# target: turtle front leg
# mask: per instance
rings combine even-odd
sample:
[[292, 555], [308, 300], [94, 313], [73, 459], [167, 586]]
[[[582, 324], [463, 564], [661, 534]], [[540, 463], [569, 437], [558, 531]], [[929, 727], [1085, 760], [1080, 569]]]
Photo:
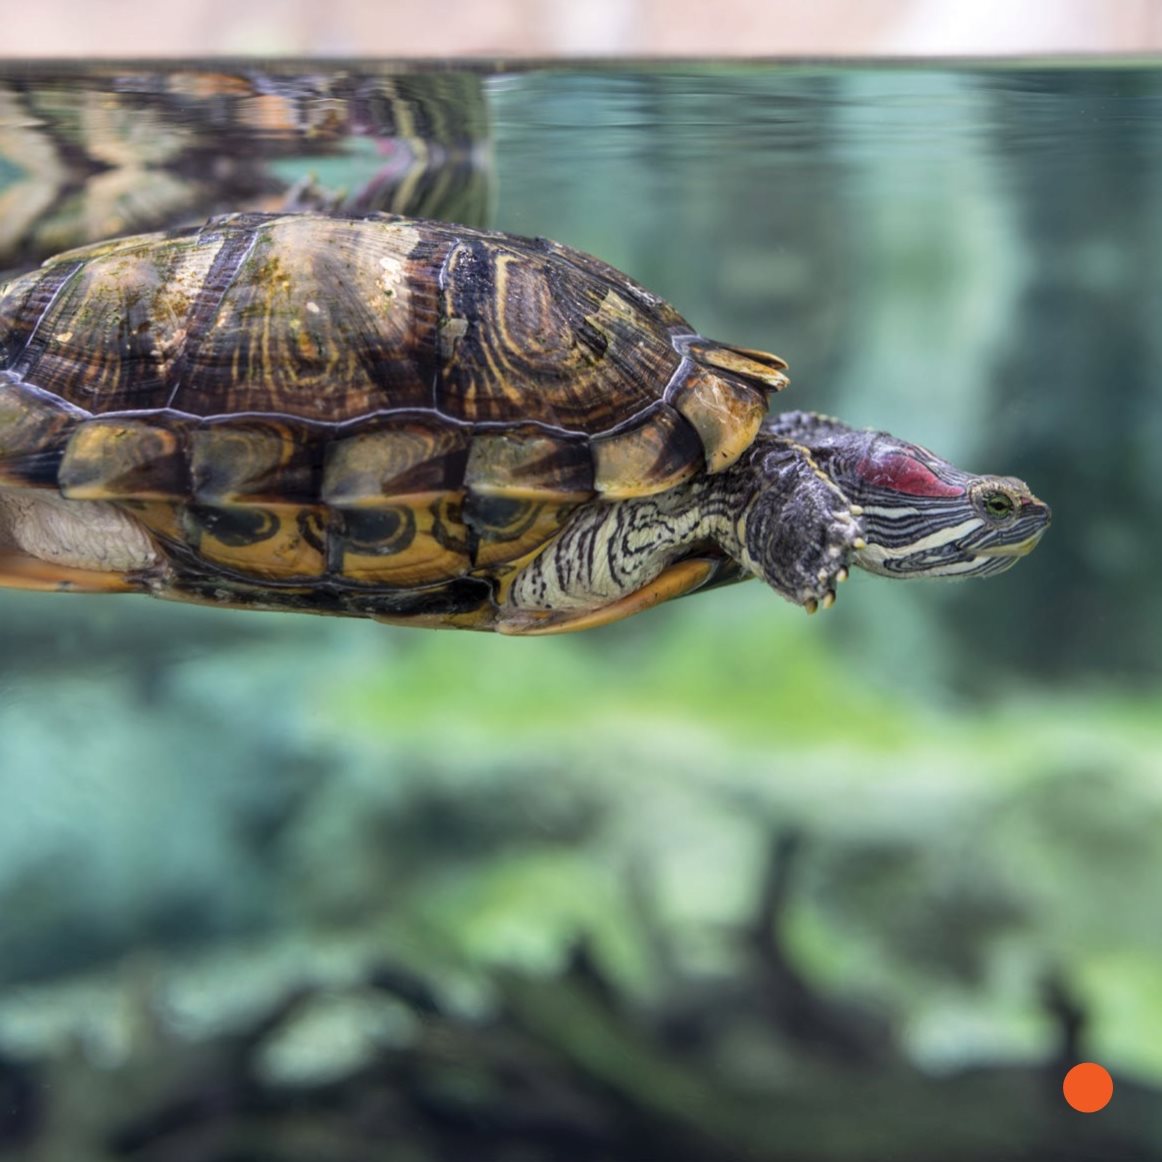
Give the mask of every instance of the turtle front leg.
[[820, 606], [827, 608], [834, 602], [836, 584], [846, 578], [854, 552], [866, 546], [859, 518], [862, 512], [821, 469], [806, 447], [784, 438], [768, 437], [764, 442], [765, 449], [753, 457], [748, 470], [757, 475], [757, 491], [745, 511], [739, 527], [742, 564], [762, 578], [782, 596], [813, 613]]
[[811, 612], [834, 603], [836, 584], [845, 578], [853, 554], [864, 546], [859, 510], [821, 469], [807, 448], [787, 438], [766, 435], [744, 462], [721, 474], [708, 475], [655, 496], [614, 502], [594, 501], [577, 509], [554, 540], [538, 555], [518, 570], [502, 591], [496, 623], [498, 631], [516, 634], [564, 632], [605, 624], [712, 583], [723, 562], [705, 551], [713, 546], [788, 599]]

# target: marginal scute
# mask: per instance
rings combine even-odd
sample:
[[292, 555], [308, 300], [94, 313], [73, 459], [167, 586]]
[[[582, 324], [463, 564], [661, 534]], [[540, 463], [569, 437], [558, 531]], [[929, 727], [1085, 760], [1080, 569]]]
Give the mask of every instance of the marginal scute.
[[56, 485], [59, 466], [71, 431], [85, 417], [85, 413], [22, 383], [8, 373], [0, 370], [0, 484], [18, 487], [52, 487]]
[[225, 418], [217, 421], [207, 421], [190, 431], [190, 464], [195, 500], [206, 505], [296, 505], [313, 502], [318, 498], [319, 472], [314, 459], [317, 442], [308, 426], [271, 420], [239, 420]]
[[752, 443], [759, 430], [767, 411], [767, 396], [762, 390], [730, 375], [717, 374], [695, 365], [687, 376], [674, 387], [666, 399], [696, 430], [704, 449], [707, 471], [711, 473], [720, 472], [736, 462]]
[[476, 495], [536, 500], [582, 500], [594, 492], [594, 465], [587, 441], [570, 439], [532, 430], [479, 433], [473, 440], [467, 463], [464, 481], [466, 487]]
[[429, 422], [399, 422], [395, 426], [360, 432], [334, 442], [325, 450], [321, 496], [323, 503], [339, 508], [381, 506], [402, 497], [459, 490], [462, 486], [470, 436], [466, 430]]
[[155, 421], [110, 418], [92, 418], [77, 427], [70, 438], [58, 470], [58, 484], [62, 495], [72, 500], [171, 500], [187, 497], [190, 489], [188, 466], [178, 430]]
[[780, 391], [790, 382], [786, 375], [787, 363], [778, 356], [760, 350], [722, 345], [710, 341], [700, 340], [688, 345], [687, 350], [690, 356], [703, 363], [752, 381], [771, 391]]
[[604, 498], [615, 499], [653, 494], [673, 487], [697, 474], [704, 466], [703, 446], [697, 431], [675, 409], [664, 403], [657, 403], [629, 427], [592, 439], [596, 489]]
[[416, 516], [414, 506], [397, 504], [377, 507], [355, 508], [337, 513], [335, 527], [345, 551], [353, 551], [363, 556], [378, 557], [395, 556], [404, 551], [412, 544], [416, 533]]

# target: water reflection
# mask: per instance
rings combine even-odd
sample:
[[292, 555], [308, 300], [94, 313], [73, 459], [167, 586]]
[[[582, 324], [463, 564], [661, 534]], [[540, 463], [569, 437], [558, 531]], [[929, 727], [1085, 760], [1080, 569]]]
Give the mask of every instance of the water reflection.
[[383, 211], [484, 225], [490, 193], [490, 150], [488, 114], [480, 76], [469, 73], [406, 75], [248, 67], [207, 72], [108, 68], [91, 70], [13, 69], [0, 85], [0, 269], [25, 267], [60, 251], [110, 237], [198, 222], [216, 213], [317, 206], [355, 213]]

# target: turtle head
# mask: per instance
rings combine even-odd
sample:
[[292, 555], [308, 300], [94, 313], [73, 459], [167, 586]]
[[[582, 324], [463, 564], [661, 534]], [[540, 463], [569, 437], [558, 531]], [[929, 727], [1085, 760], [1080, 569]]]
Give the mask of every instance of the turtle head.
[[1004, 571], [1034, 548], [1051, 521], [1050, 507], [1036, 497], [1023, 481], [1009, 476], [975, 475], [961, 470], [922, 447], [881, 432], [847, 430], [830, 422], [828, 434], [821, 442], [807, 444], [821, 467], [857, 509], [865, 544], [854, 552], [853, 563], [874, 573], [897, 578], [990, 576]]

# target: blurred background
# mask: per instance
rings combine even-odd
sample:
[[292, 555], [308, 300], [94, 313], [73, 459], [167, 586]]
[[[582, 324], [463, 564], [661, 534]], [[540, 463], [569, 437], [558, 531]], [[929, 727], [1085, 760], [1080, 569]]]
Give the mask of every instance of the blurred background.
[[[519, 640], [108, 599], [0, 593], [0, 1158], [228, 1162], [372, 1159], [1146, 1159], [1162, 1157], [1162, 849], [1162, 610], [1159, 606], [1162, 246], [1162, 73], [1149, 66], [947, 67], [921, 60], [904, 67], [730, 64], [407, 72], [366, 67], [0, 68], [0, 268], [24, 268], [66, 244], [279, 199], [305, 178], [363, 204], [547, 235], [598, 254], [665, 296], [707, 335], [784, 354], [794, 382], [780, 404], [817, 409], [926, 443], [967, 468], [1020, 474], [1054, 507], [1055, 525], [1029, 561], [987, 583], [900, 585], [857, 574], [829, 613], [809, 619], [755, 583], [711, 592], [579, 637]], [[327, 40], [289, 3], [230, 42], [210, 19], [177, 50], [393, 51]], [[1150, 48], [1153, 6], [1125, 4], [1045, 45], [992, 43], [991, 49]], [[1112, 1069], [1118, 1089], [1108, 1110], [1084, 1119], [1061, 1100], [1063, 1072], [1086, 1056]], [[498, 24], [496, 51], [561, 50], [535, 21]], [[642, 49], [643, 3], [611, 49]], [[121, 38], [110, 52], [163, 51], [163, 44]], [[481, 23], [463, 50], [491, 51]]]

